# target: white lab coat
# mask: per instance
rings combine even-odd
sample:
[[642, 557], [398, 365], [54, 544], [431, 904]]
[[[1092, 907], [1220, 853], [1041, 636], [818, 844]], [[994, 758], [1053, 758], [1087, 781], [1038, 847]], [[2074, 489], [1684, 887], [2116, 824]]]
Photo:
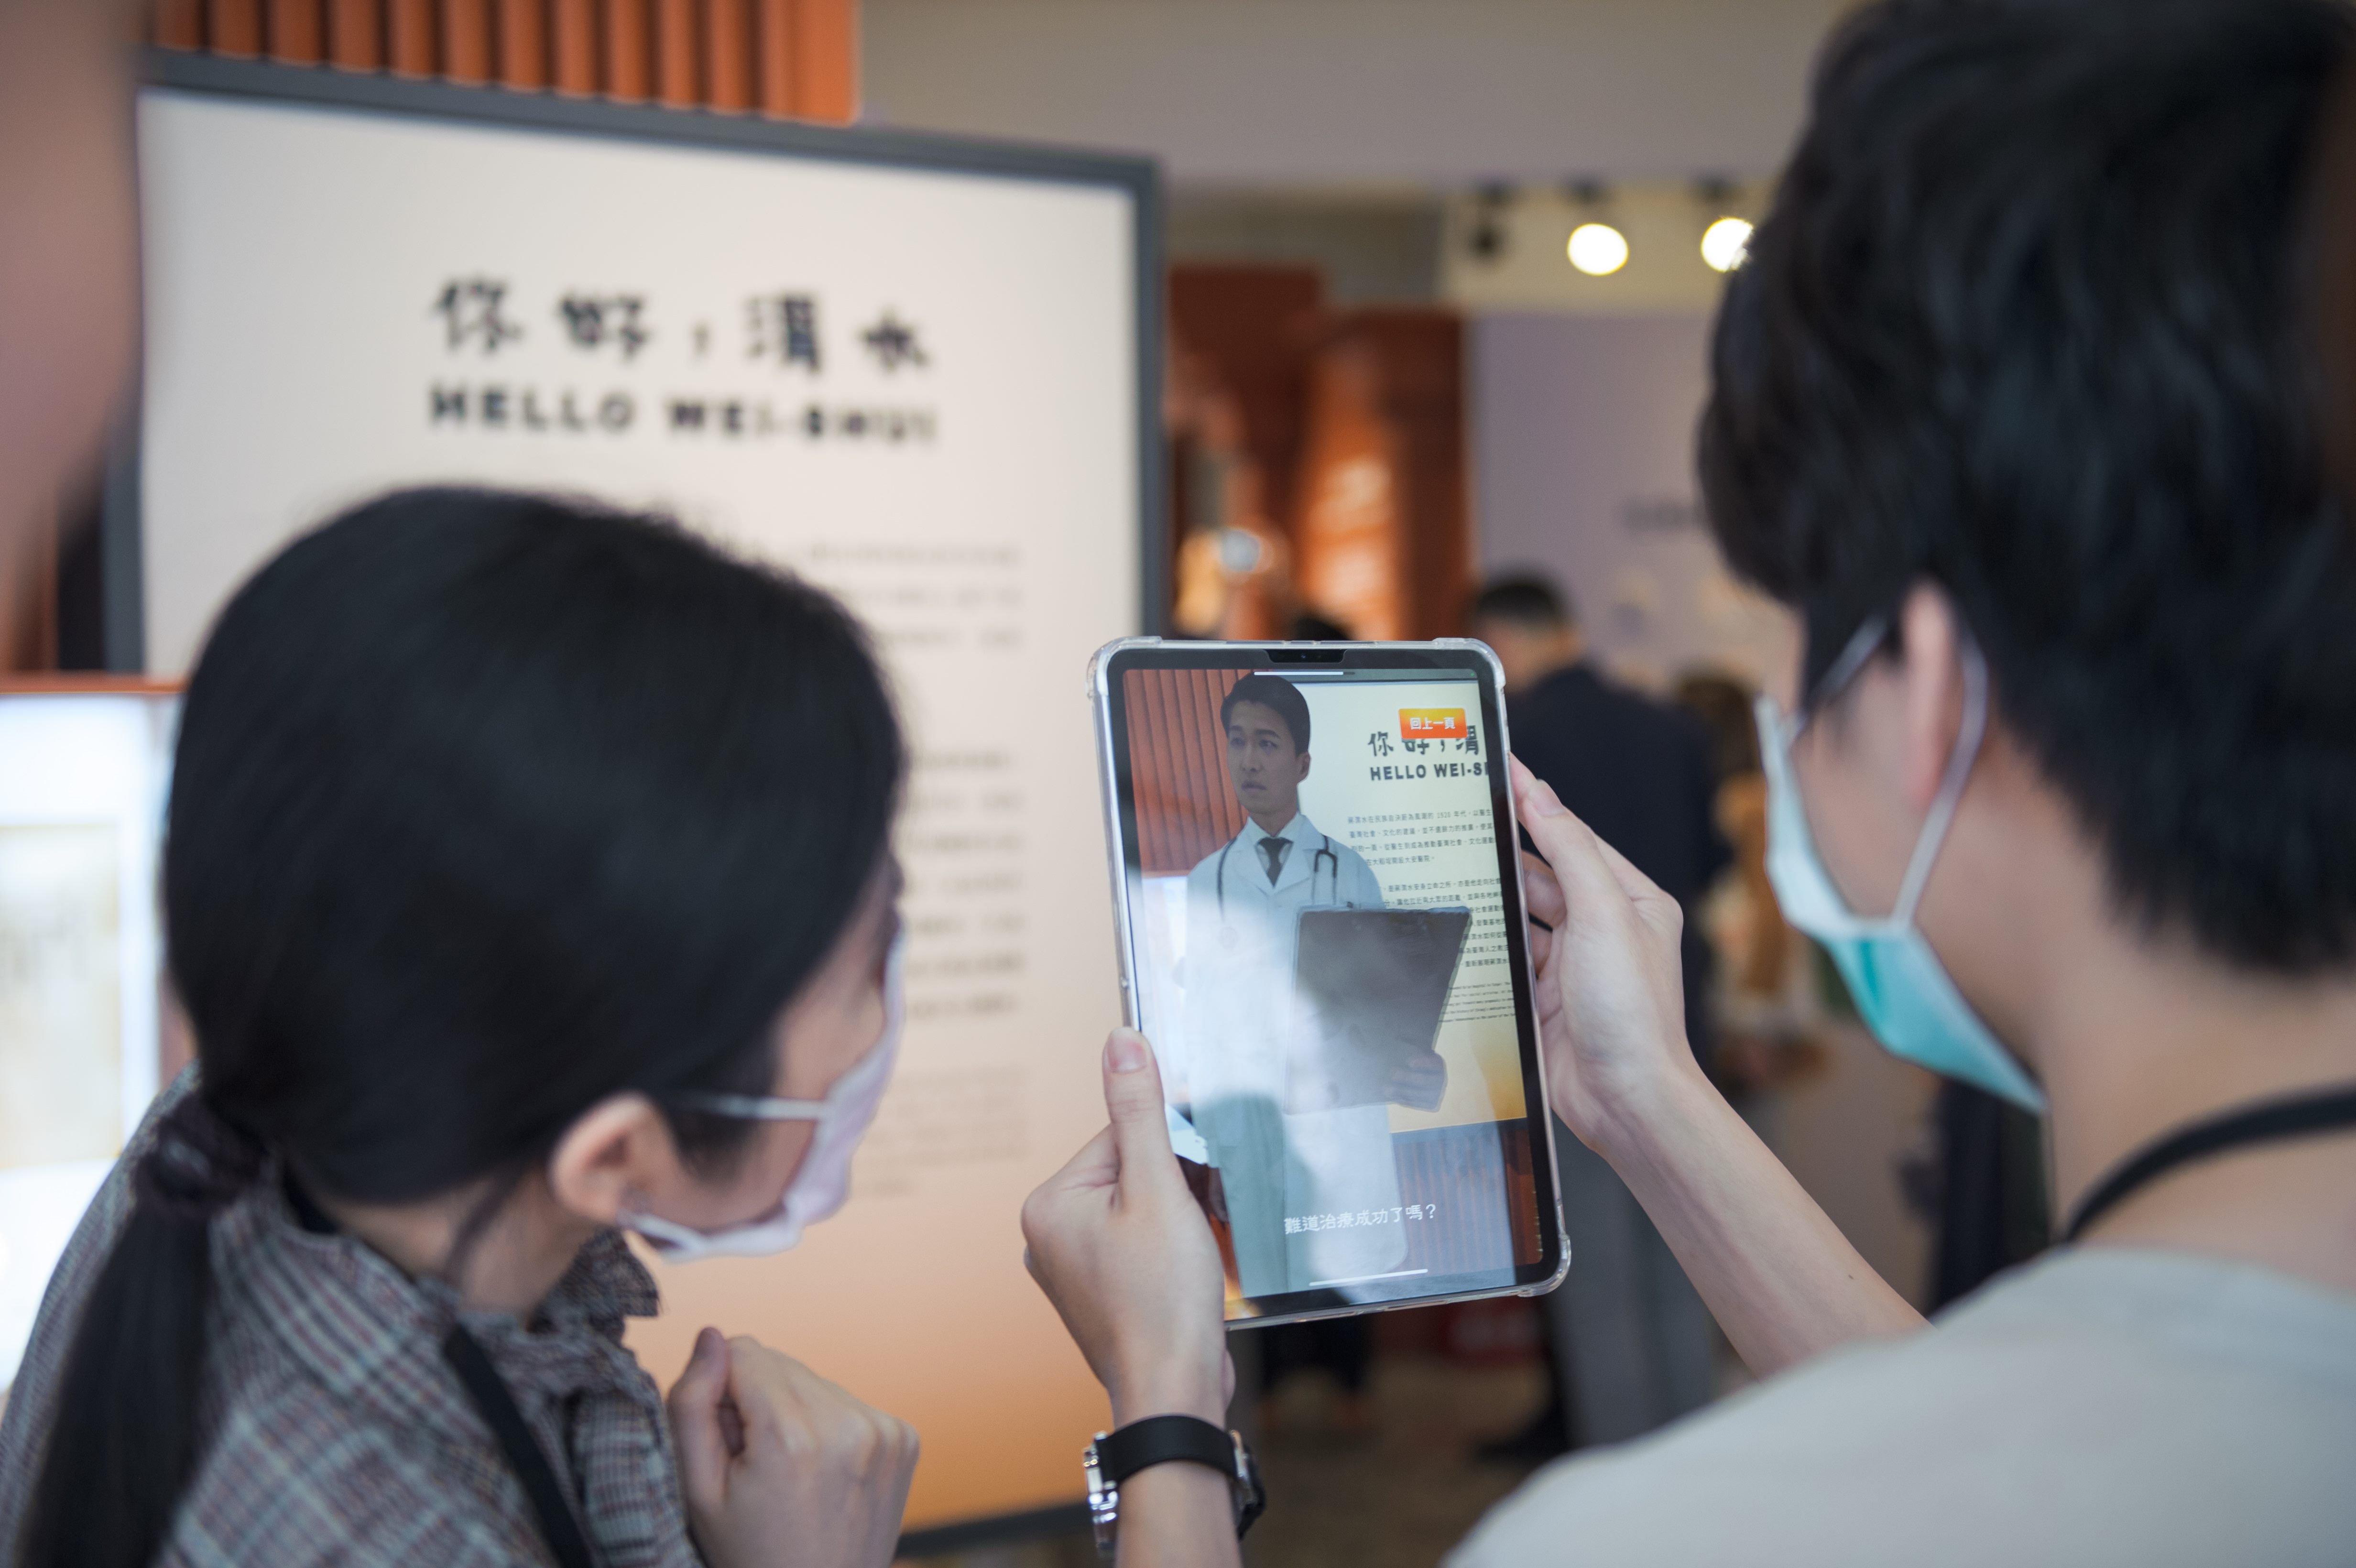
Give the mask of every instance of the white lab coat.
[[1293, 844], [1272, 887], [1258, 846], [1269, 836], [1254, 822], [1189, 872], [1184, 968], [1185, 1072], [1194, 1127], [1222, 1176], [1243, 1293], [1256, 1297], [1391, 1271], [1405, 1256], [1405, 1234], [1397, 1225], [1287, 1231], [1285, 1221], [1394, 1209], [1401, 1203], [1387, 1106], [1378, 1104], [1301, 1115], [1283, 1114], [1287, 1048], [1296, 1019], [1292, 975], [1300, 911], [1311, 907], [1384, 907], [1382, 886], [1361, 856], [1298, 813], [1280, 835]]

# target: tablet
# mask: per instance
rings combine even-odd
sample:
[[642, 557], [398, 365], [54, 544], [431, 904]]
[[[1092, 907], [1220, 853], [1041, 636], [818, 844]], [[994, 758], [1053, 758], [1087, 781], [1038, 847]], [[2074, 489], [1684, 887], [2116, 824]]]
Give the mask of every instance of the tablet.
[[1099, 649], [1091, 669], [1126, 1015], [1154, 1044], [1168, 1092], [1173, 1139], [1226, 1261], [1229, 1321], [1268, 1323], [1552, 1288], [1569, 1267], [1535, 1017], [1499, 667], [1486, 646], [1465, 639], [1411, 644], [1215, 644], [1128, 639]]

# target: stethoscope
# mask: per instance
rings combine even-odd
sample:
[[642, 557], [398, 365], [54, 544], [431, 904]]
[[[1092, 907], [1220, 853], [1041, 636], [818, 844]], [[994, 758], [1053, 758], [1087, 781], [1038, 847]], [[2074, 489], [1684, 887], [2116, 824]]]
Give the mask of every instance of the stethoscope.
[[[1223, 848], [1215, 869], [1215, 880], [1217, 912], [1224, 939], [1232, 947], [1239, 938], [1227, 917], [1225, 898], [1225, 879], [1228, 858], [1241, 837], [1240, 829]], [[1323, 841], [1312, 859], [1311, 901], [1314, 902], [1314, 883], [1321, 864], [1326, 869], [1333, 901], [1338, 901], [1339, 862], [1329, 836], [1321, 835]]]

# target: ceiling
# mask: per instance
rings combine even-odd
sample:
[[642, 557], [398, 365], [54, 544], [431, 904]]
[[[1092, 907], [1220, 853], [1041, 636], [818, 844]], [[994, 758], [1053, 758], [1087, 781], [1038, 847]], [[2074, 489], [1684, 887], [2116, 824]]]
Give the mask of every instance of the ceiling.
[[1353, 190], [1451, 189], [1495, 179], [1550, 183], [1579, 176], [1618, 180], [1765, 176], [1777, 168], [1799, 125], [1811, 57], [1847, 0], [862, 0], [864, 117], [884, 123], [1017, 139], [1119, 148], [1157, 155], [1173, 181], [1191, 187]]

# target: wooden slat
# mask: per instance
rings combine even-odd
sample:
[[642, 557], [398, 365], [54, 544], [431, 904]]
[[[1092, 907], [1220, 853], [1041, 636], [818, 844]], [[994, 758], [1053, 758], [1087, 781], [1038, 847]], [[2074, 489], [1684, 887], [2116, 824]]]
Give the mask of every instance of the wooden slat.
[[1124, 678], [1133, 795], [1138, 817], [1141, 869], [1147, 875], [1166, 875], [1174, 868], [1182, 852], [1170, 822], [1175, 808], [1175, 767], [1169, 745], [1168, 684], [1161, 671], [1130, 671]]
[[204, 42], [204, 0], [160, 0], [155, 8], [151, 37], [159, 47], [181, 49], [202, 48]]
[[[14, 549], [0, 551], [0, 674], [39, 674], [55, 671], [59, 653], [60, 517], [54, 504], [42, 506], [24, 519], [31, 528], [9, 530], [24, 535]], [[0, 520], [16, 524], [16, 517]]]
[[1125, 747], [1131, 782], [1131, 798], [1135, 813], [1140, 863], [1146, 875], [1153, 875], [1162, 860], [1160, 826], [1158, 762], [1152, 741], [1153, 716], [1144, 692], [1141, 673], [1132, 671], [1123, 677], [1122, 690], [1125, 731], [1114, 737], [1115, 744]]
[[490, 81], [493, 72], [492, 31], [489, 0], [440, 0], [439, 74], [455, 83], [477, 86]]
[[1141, 869], [1145, 875], [1164, 875], [1179, 868], [1183, 850], [1172, 819], [1176, 809], [1175, 773], [1169, 741], [1168, 671], [1131, 670], [1123, 678], [1133, 800], [1137, 816]]
[[622, 101], [644, 101], [650, 92], [648, 12], [646, 0], [604, 0], [603, 78], [600, 88], [607, 97]]
[[550, 44], [552, 87], [560, 93], [590, 97], [598, 91], [601, 81], [599, 21], [594, 0], [550, 0]]
[[422, 78], [434, 76], [438, 69], [436, 29], [436, 0], [388, 0], [387, 23], [387, 53], [389, 68], [394, 74]]
[[246, 58], [259, 57], [263, 48], [262, 0], [207, 0], [205, 45], [213, 53]]
[[762, 112], [774, 117], [788, 117], [796, 112], [794, 61], [795, 56], [794, 0], [755, 0], [754, 27], [755, 101]]
[[380, 0], [329, 0], [327, 8], [327, 59], [331, 65], [348, 70], [372, 72], [383, 69], [385, 59], [385, 21]]
[[698, 0], [653, 0], [652, 21], [655, 95], [666, 107], [692, 108], [701, 102], [701, 54], [698, 35]]
[[794, 112], [799, 117], [835, 123], [850, 123], [857, 115], [856, 0], [794, 0], [795, 59]]
[[1206, 752], [1207, 738], [1217, 731], [1216, 701], [1225, 692], [1213, 693], [1214, 671], [1177, 672], [1169, 742], [1177, 766], [1176, 786], [1184, 809], [1175, 823], [1179, 831], [1176, 861], [1186, 869], [1210, 852], [1220, 819], [1215, 815], [1218, 805], [1230, 797], [1217, 756]]
[[1230, 669], [1186, 672], [1193, 677], [1189, 688], [1190, 710], [1187, 717], [1190, 739], [1186, 751], [1191, 775], [1190, 789], [1198, 812], [1192, 859], [1199, 859], [1240, 830], [1247, 816], [1235, 798], [1227, 773], [1225, 736], [1219, 710], [1228, 691], [1242, 677], [1243, 671]]
[[739, 112], [750, 110], [754, 101], [754, 44], [752, 14], [748, 0], [702, 0], [702, 34], [704, 48], [704, 103], [717, 112]]
[[318, 64], [326, 55], [323, 0], [268, 0], [266, 14], [266, 48], [271, 59], [287, 63]]
[[496, 25], [497, 79], [508, 88], [521, 91], [540, 91], [550, 85], [550, 7], [546, 0], [498, 0]]

